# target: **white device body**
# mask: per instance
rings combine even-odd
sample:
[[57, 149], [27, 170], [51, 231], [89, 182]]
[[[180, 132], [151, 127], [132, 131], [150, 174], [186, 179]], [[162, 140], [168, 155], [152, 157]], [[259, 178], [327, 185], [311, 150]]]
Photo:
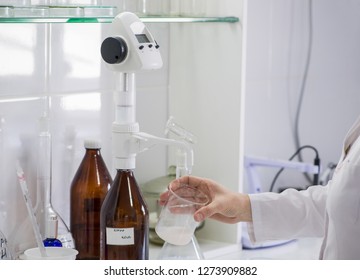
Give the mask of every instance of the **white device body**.
[[123, 62], [116, 64], [107, 64], [110, 70], [120, 72], [136, 72], [144, 70], [153, 70], [160, 69], [163, 64], [162, 58], [159, 50], [159, 46], [146, 26], [135, 14], [128, 12], [123, 12], [115, 17], [112, 24], [114, 35], [123, 39], [126, 43], [128, 47], [128, 52], [127, 56]]
[[148, 29], [144, 24], [135, 14], [128, 12], [123, 12], [116, 16], [112, 24], [113, 33], [111, 37], [104, 40], [102, 47], [102, 55], [108, 68], [117, 74], [116, 86], [114, 94], [115, 110], [115, 120], [112, 125], [112, 144], [115, 169], [134, 169], [136, 164], [135, 159], [137, 154], [148, 149], [157, 144], [171, 145], [179, 147], [183, 152], [181, 158], [178, 163], [177, 168], [190, 173], [193, 165], [193, 151], [191, 145], [185, 141], [179, 141], [171, 139], [157, 137], [146, 133], [140, 132], [139, 125], [136, 121], [136, 88], [135, 73], [151, 70], [156, 70], [161, 68], [163, 63], [159, 49], [159, 46]]

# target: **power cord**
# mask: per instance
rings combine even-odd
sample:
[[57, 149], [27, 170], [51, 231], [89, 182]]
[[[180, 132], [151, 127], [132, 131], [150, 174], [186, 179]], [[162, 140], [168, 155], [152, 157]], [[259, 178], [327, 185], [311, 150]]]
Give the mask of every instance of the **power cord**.
[[[306, 60], [304, 72], [300, 90], [300, 95], [296, 112], [294, 128], [294, 137], [295, 147], [299, 149], [300, 149], [301, 145], [300, 144], [300, 135], [299, 129], [300, 115], [302, 108], [303, 99], [305, 94], [305, 90], [307, 83], [308, 75], [311, 59], [312, 54], [313, 36], [313, 2], [314, 1], [310, 0], [308, 1], [309, 25], [308, 44]], [[310, 184], [311, 180], [307, 173], [303, 173], [305, 177]], [[298, 158], [301, 163], [303, 161], [301, 153], [298, 153]]]
[[[320, 160], [318, 150], [314, 147], [310, 145], [304, 145], [297, 149], [297, 151], [289, 158], [289, 162], [290, 161], [295, 157], [304, 149], [312, 149], [315, 153], [314, 165], [318, 166], [318, 173], [314, 174], [313, 183], [315, 185], [317, 185], [319, 183], [320, 165]], [[273, 192], [274, 187], [277, 180], [280, 174], [283, 172], [284, 168], [281, 168], [275, 175], [270, 187], [269, 191], [272, 192]]]

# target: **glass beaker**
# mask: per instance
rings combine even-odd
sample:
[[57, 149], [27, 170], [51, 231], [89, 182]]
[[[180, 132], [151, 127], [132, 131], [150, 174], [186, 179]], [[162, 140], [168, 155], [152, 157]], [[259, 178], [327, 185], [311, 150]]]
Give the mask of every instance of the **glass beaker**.
[[195, 221], [193, 215], [197, 210], [208, 203], [209, 199], [207, 195], [198, 189], [185, 184], [170, 184], [169, 189], [169, 196], [162, 210], [157, 224], [155, 230], [159, 237], [170, 244], [177, 245], [186, 245], [190, 242], [199, 223], [200, 222]]

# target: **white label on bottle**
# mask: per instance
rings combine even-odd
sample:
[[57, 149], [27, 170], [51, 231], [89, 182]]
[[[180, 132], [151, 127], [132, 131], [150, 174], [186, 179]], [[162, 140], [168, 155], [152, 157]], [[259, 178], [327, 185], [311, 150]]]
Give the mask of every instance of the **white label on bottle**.
[[134, 228], [108, 228], [107, 226], [106, 231], [106, 241], [107, 245], [134, 245]]

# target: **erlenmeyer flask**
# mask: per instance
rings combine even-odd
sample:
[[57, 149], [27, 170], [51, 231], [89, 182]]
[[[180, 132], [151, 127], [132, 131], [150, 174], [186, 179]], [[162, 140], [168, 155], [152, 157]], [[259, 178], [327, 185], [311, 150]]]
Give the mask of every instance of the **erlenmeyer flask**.
[[193, 236], [191, 242], [185, 245], [180, 246], [171, 244], [167, 242], [165, 242], [159, 254], [158, 259], [161, 260], [203, 260], [204, 256], [201, 250], [200, 249], [199, 245], [195, 236]]
[[[188, 244], [184, 245], [174, 245], [170, 243], [165, 242], [159, 254], [158, 259], [179, 259], [196, 260], [205, 259], [194, 234], [191, 240]], [[175, 122], [174, 118], [171, 115], [166, 124], [165, 132], [166, 136], [170, 132], [181, 138], [181, 140], [190, 144], [195, 144], [197, 140], [196, 136]], [[176, 156], [176, 178], [181, 178], [179, 177], [190, 175], [191, 168], [187, 164], [186, 153], [182, 149], [178, 149]]]

